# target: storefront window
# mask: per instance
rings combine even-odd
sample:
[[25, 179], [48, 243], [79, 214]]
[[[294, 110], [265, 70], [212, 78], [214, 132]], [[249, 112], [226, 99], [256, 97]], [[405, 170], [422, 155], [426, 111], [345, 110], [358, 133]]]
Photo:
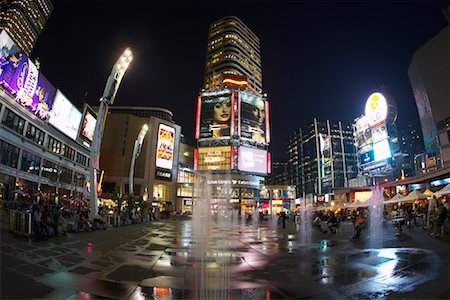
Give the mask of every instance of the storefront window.
[[58, 168], [57, 164], [50, 161], [44, 159], [42, 169], [42, 176], [49, 179], [52, 182], [56, 182], [57, 180], [58, 172]]
[[193, 191], [192, 187], [178, 187], [177, 192], [177, 196], [180, 197], [192, 197]]
[[86, 179], [85, 175], [77, 172], [75, 172], [74, 179], [74, 185], [77, 187], [84, 187]]
[[154, 199], [159, 201], [163, 200], [167, 200], [168, 186], [161, 184], [155, 184], [153, 187], [153, 195]]
[[41, 162], [41, 158], [24, 150], [22, 153], [21, 164], [21, 170], [32, 174], [39, 175], [40, 164]]
[[61, 142], [57, 140], [52, 137], [49, 137], [48, 142], [48, 144], [47, 148], [54, 153], [59, 154], [60, 154], [61, 150], [62, 144]]
[[73, 171], [67, 168], [61, 166], [60, 169], [60, 181], [64, 183], [70, 184], [72, 183], [72, 179]]
[[4, 141], [0, 140], [0, 164], [5, 165], [13, 168], [17, 168], [19, 153], [19, 148], [15, 146]]

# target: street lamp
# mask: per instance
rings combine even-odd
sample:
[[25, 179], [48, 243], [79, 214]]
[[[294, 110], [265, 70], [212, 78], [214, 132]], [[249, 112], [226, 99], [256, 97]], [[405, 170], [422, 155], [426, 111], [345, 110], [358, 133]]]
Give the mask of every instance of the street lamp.
[[134, 183], [133, 185], [134, 172], [135, 162], [139, 155], [140, 154], [144, 139], [148, 129], [148, 125], [144, 124], [136, 139], [131, 160], [129, 178], [129, 194], [133, 196], [134, 192]]
[[103, 132], [109, 107], [109, 106], [113, 104], [121, 81], [127, 69], [133, 58], [132, 51], [127, 47], [114, 65], [109, 76], [102, 96], [100, 100], [100, 105], [98, 113], [90, 155], [91, 166], [90, 175], [91, 189], [90, 206], [91, 210], [90, 214], [90, 218], [94, 217], [96, 213], [98, 205], [98, 200], [97, 173], [100, 168], [99, 164], [100, 160], [100, 152]]

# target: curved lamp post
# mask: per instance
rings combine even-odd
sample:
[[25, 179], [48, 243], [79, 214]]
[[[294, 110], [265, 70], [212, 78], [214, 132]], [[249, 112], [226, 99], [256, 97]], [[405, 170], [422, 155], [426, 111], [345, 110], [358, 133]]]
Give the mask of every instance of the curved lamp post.
[[131, 160], [129, 178], [129, 192], [133, 197], [134, 191], [134, 183], [133, 185], [134, 174], [135, 162], [138, 157], [140, 154], [142, 147], [144, 139], [146, 135], [148, 129], [148, 125], [144, 124], [140, 132], [139, 133], [137, 138], [135, 142], [132, 156]]
[[126, 48], [125, 50], [113, 66], [110, 76], [108, 78], [103, 94], [100, 100], [100, 105], [98, 113], [90, 155], [91, 167], [91, 172], [90, 176], [91, 188], [90, 206], [91, 210], [89, 218], [93, 218], [97, 212], [98, 204], [98, 194], [97, 173], [99, 169], [100, 156], [100, 152], [103, 132], [109, 107], [109, 106], [113, 104], [121, 81], [127, 69], [133, 58], [132, 52], [130, 48]]

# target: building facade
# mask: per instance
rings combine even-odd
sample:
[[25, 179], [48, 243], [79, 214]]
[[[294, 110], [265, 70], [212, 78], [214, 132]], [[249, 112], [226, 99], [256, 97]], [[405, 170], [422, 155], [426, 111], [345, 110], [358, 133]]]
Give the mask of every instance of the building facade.
[[271, 173], [266, 176], [265, 181], [265, 185], [289, 185], [288, 170], [288, 163], [284, 162], [272, 162]]
[[53, 6], [50, 0], [2, 0], [0, 3], [0, 30], [5, 30], [16, 44], [29, 56], [31, 52], [53, 9]]
[[[450, 86], [449, 82], [450, 72], [450, 26], [448, 26], [415, 52], [408, 70], [408, 76], [412, 87], [421, 124], [423, 134], [425, 149], [427, 156], [424, 161], [426, 163], [425, 170], [438, 168], [443, 166], [450, 165]], [[450, 20], [450, 9], [446, 10], [447, 20]]]
[[424, 145], [422, 136], [422, 132], [418, 130], [412, 125], [408, 124], [406, 129], [400, 130], [400, 147], [402, 155], [402, 163], [401, 168], [403, 171], [403, 177], [410, 177], [416, 175], [415, 161], [424, 151]]
[[324, 119], [314, 118], [312, 122], [294, 132], [289, 139], [288, 150], [289, 154], [288, 166], [289, 182], [297, 187], [297, 197], [315, 197], [316, 201], [322, 195], [332, 195], [334, 189], [348, 186], [348, 181], [357, 176], [357, 161], [354, 147], [352, 127], [339, 121], [336, 122]]
[[135, 142], [144, 124], [148, 125], [148, 129], [143, 141], [139, 156], [135, 159], [133, 182], [134, 196], [139, 197], [153, 205], [155, 213], [163, 211], [176, 211], [178, 169], [181, 131], [181, 127], [172, 121], [172, 113], [166, 109], [138, 107], [111, 107], [105, 126], [101, 150], [100, 167], [104, 174], [102, 186], [102, 198], [110, 200], [113, 196], [114, 192], [118, 190], [123, 196], [130, 193], [130, 172]]
[[262, 84], [262, 70], [261, 65], [260, 42], [258, 37], [238, 18], [234, 16], [227, 16], [211, 24], [209, 29], [207, 50], [205, 66], [204, 85], [204, 90], [213, 90], [223, 88], [225, 79], [238, 81], [245, 80], [248, 84], [247, 88], [260, 95], [263, 91]]
[[223, 203], [227, 201], [228, 208], [240, 211], [251, 211], [257, 208], [261, 209], [260, 196], [260, 188], [263, 184], [264, 178], [270, 171], [270, 155], [268, 148], [270, 142], [269, 105], [266, 94], [262, 94], [262, 77], [259, 39], [242, 21], [235, 17], [229, 16], [221, 19], [211, 25], [209, 30], [207, 56], [205, 66], [205, 79], [204, 88], [197, 99], [196, 124], [195, 137], [197, 141], [194, 158], [194, 168], [202, 178], [202, 182], [205, 183], [213, 203]]

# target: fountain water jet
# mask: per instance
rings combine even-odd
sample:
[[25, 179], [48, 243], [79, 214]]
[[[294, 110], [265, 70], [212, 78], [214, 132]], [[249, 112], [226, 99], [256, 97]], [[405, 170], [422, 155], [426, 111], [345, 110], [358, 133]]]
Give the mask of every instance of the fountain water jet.
[[372, 195], [369, 201], [369, 246], [372, 248], [382, 248], [383, 223], [383, 210], [384, 206], [383, 201], [384, 200], [383, 193], [383, 189], [379, 188], [373, 188], [372, 191]]

